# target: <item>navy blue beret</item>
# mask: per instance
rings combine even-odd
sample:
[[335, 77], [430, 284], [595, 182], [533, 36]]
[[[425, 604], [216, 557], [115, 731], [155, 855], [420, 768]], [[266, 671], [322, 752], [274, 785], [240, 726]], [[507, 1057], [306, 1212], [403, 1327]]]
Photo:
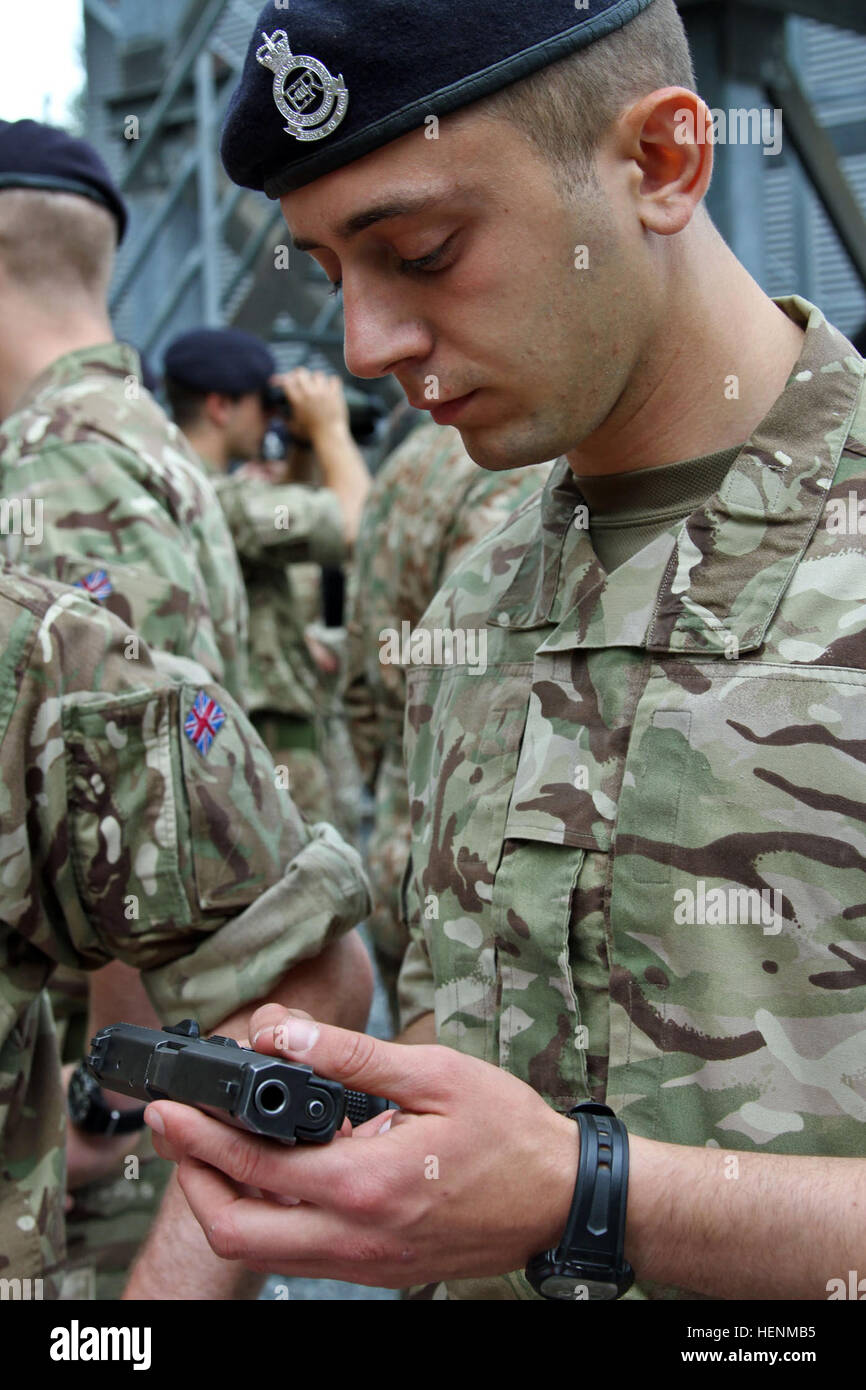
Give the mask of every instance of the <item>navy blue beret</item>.
[[239, 396], [261, 391], [276, 372], [276, 363], [268, 347], [257, 337], [235, 329], [201, 329], [184, 334], [170, 345], [164, 356], [164, 372], [166, 377], [189, 389], [205, 393], [216, 392], [232, 396]]
[[107, 208], [114, 216], [118, 226], [118, 244], [123, 241], [128, 221], [127, 208], [105, 164], [95, 149], [88, 142], [71, 137], [65, 131], [28, 119], [12, 123], [0, 119], [0, 189], [25, 188], [74, 193], [88, 198]]
[[227, 174], [238, 185], [264, 191], [272, 200], [305, 185], [422, 126], [427, 115], [445, 116], [517, 81], [626, 25], [650, 4], [652, 0], [588, 0], [579, 9], [569, 0], [442, 0], [292, 0], [289, 6], [271, 1], [261, 12], [223, 130], [221, 152]]

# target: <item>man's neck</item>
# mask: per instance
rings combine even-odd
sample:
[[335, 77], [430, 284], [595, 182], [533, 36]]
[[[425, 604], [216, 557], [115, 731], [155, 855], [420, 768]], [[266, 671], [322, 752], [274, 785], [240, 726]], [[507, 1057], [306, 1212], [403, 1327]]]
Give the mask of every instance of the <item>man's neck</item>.
[[6, 322], [16, 327], [0, 331], [0, 422], [12, 414], [32, 386], [47, 369], [64, 356], [86, 348], [102, 346], [115, 340], [108, 316], [89, 316], [59, 324], [42, 319], [31, 320], [11, 312]]
[[190, 424], [184, 427], [183, 432], [192, 449], [205, 464], [214, 472], [224, 474], [228, 472], [229, 460], [222, 431], [206, 421], [198, 424]]
[[567, 457], [577, 477], [612, 475], [711, 455], [746, 442], [781, 394], [802, 351], [805, 334], [762, 292], [712, 227], [694, 239], [675, 278], [675, 297], [654, 339], [644, 347], [641, 366], [604, 424]]

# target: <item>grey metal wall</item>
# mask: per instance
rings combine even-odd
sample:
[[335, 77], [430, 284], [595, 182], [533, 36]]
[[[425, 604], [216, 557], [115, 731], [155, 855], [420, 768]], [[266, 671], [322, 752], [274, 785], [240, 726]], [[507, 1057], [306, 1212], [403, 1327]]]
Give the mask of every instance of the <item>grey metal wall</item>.
[[[765, 7], [753, 0], [678, 0], [692, 42], [701, 93], [712, 108], [783, 108], [783, 152], [767, 157], [759, 145], [721, 145], [716, 148], [716, 170], [707, 203], [713, 218], [743, 264], [771, 296], [797, 292], [816, 303], [845, 333], [854, 334], [866, 319], [866, 297], [862, 268], [866, 254], [866, 225], [858, 229], [861, 260], [859, 273], [843, 246], [795, 151], [794, 119], [803, 103], [789, 89], [786, 67], [801, 90], [816, 128], [809, 140], [827, 172], [835, 160], [862, 214], [866, 214], [866, 34], [785, 12], [784, 0], [769, 0]], [[843, 12], [827, 2], [827, 15]], [[770, 95], [774, 82], [781, 95]], [[792, 1], [790, 9], [805, 7]]]
[[[825, 212], [796, 159], [785, 155], [779, 168], [766, 171], [763, 203], [767, 248], [763, 286], [773, 295], [788, 293], [793, 288], [821, 306], [827, 317], [848, 335], [855, 333], [866, 321], [866, 290], [845, 254]], [[809, 20], [789, 20], [789, 53], [824, 128], [828, 131], [839, 154], [841, 167], [866, 214], [866, 37]]]

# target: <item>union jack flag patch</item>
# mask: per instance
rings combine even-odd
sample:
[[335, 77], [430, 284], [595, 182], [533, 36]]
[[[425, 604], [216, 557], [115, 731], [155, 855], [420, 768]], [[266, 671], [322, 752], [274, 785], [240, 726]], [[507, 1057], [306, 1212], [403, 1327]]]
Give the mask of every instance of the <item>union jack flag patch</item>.
[[92, 599], [102, 602], [113, 593], [113, 586], [104, 570], [100, 569], [92, 572], [83, 579], [77, 582], [75, 586], [83, 589]]
[[186, 735], [202, 756], [207, 756], [213, 743], [215, 736], [226, 720], [225, 711], [209, 696], [204, 691], [200, 691], [188, 716], [184, 726]]

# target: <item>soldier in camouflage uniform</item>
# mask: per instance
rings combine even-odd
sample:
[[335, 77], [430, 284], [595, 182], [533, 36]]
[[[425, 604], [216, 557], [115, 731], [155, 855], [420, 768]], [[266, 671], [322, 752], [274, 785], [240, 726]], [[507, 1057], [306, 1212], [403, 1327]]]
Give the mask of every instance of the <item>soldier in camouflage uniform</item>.
[[[470, 0], [460, 13], [465, 45], [437, 45], [446, 0], [416, 6], [380, 65], [391, 5], [359, 20], [349, 0], [299, 0], [287, 25], [292, 46], [340, 74], [351, 101], [316, 153], [286, 137], [265, 67], [281, 41], [265, 9], [223, 139], [223, 160], [236, 179], [281, 197], [291, 233], [345, 283], [347, 363], [355, 373], [393, 370], [416, 403], [432, 380], [472, 457], [496, 471], [562, 453], [545, 488], [451, 573], [409, 643], [406, 729], [412, 842], [405, 906], [413, 938], [400, 979], [406, 1041], [445, 1044], [407, 1049], [262, 1011], [252, 1022], [259, 1049], [297, 1058], [401, 1104], [364, 1145], [337, 1146], [323, 1165], [272, 1160], [252, 1141], [228, 1157], [216, 1123], [183, 1107], [155, 1106], [173, 1155], [221, 1165], [228, 1176], [302, 1198], [316, 1214], [245, 1208], [230, 1184], [210, 1187], [188, 1170], [185, 1189], [215, 1248], [286, 1270], [400, 1286], [409, 1271], [449, 1298], [856, 1299], [866, 1237], [866, 1164], [863, 1155], [866, 958], [863, 766], [866, 759], [866, 363], [815, 307], [795, 296], [771, 302], [730, 252], [702, 207], [714, 160], [681, 22], [670, 0], [589, 0], [579, 19], [552, 0], [526, 5]], [[459, 630], [486, 641], [485, 668], [443, 654], [442, 633]], [[612, 1157], [615, 1124], [627, 1127], [628, 1181]], [[567, 1118], [574, 1104], [605, 1101], [611, 1112]], [[621, 1241], [636, 1282], [597, 1237]], [[433, 134], [426, 113], [458, 109]], [[610, 1143], [583, 1143], [605, 1120]], [[574, 1255], [569, 1213], [583, 1236]]]
[[[126, 210], [101, 161], [88, 145], [35, 122], [0, 123], [0, 491], [12, 520], [30, 518], [29, 528], [3, 525], [5, 557], [30, 570], [79, 588], [149, 641], [164, 670], [189, 662], [240, 698], [246, 679], [247, 605], [234, 545], [213, 493], [180, 435], [142, 385], [141, 360], [131, 347], [114, 342], [104, 303], [116, 244], [126, 225]], [[146, 1186], [126, 1185], [121, 1206], [99, 1182], [79, 1191], [69, 1224], [77, 1229], [72, 1244], [86, 1262], [93, 1247], [102, 1266], [113, 1258], [117, 1282], [127, 1271], [129, 1244], [144, 1233], [153, 1211], [139, 1201]], [[63, 967], [53, 976], [52, 996], [65, 1059], [79, 1058], [86, 1039], [87, 980]], [[150, 1181], [167, 1180], [166, 1165], [150, 1164]], [[126, 1235], [118, 1246], [114, 1214], [119, 1214]]]
[[[245, 1004], [272, 991], [291, 966], [315, 954], [361, 919], [367, 895], [357, 855], [327, 826], [310, 831], [278, 784], [268, 753], [229, 695], [213, 684], [202, 687], [160, 673], [136, 635], [81, 593], [6, 569], [0, 575], [0, 637], [3, 722], [0, 731], [0, 774], [3, 783], [0, 1008], [0, 1278], [44, 1278], [46, 1297], [59, 1296], [65, 1263], [64, 1194], [66, 1107], [47, 985], [60, 964], [94, 971], [114, 958], [141, 972], [154, 1006], [165, 1022], [193, 1014], [209, 1032]], [[195, 711], [213, 700], [204, 721]]]
[[552, 465], [542, 464], [530, 469], [491, 476], [470, 460], [456, 431], [427, 422], [421, 422], [378, 471], [364, 512], [352, 570], [347, 663], [344, 695], [354, 747], [366, 781], [375, 796], [375, 822], [366, 853], [374, 906], [367, 924], [396, 1021], [396, 982], [410, 936], [401, 916], [400, 888], [407, 864], [411, 831], [403, 752], [406, 687], [405, 668], [382, 660], [384, 633], [416, 627], [440, 585], [472, 546], [499, 526], [518, 507], [543, 486]]
[[[345, 428], [334, 441], [327, 414], [317, 406], [321, 398], [331, 403], [331, 389], [343, 393], [337, 378], [324, 396], [319, 376], [303, 370], [278, 378], [272, 354], [262, 341], [238, 330], [217, 329], [186, 332], [169, 346], [165, 358], [165, 387], [176, 420], [215, 487], [240, 557], [251, 615], [248, 677], [244, 705], [278, 765], [287, 767], [295, 801], [309, 820], [337, 823], [345, 832], [326, 758], [330, 729], [326, 714], [322, 675], [307, 644], [304, 619], [292, 570], [301, 565], [340, 567], [347, 557], [347, 507], [343, 497], [347, 488], [364, 496], [369, 480], [360, 454], [350, 436], [345, 405], [337, 413]], [[334, 488], [269, 484], [251, 467], [228, 472], [232, 461], [258, 458], [268, 418], [261, 396], [271, 381], [282, 385], [291, 398], [308, 383], [317, 388], [310, 415], [323, 464], [334, 474]]]
[[211, 487], [201, 473], [180, 435], [140, 383], [140, 361], [134, 350], [123, 344], [108, 344], [67, 353], [41, 373], [0, 426], [0, 491], [11, 502], [39, 502], [42, 534], [37, 542], [10, 535], [5, 540], [7, 558], [83, 591], [138, 632], [157, 652], [196, 661], [239, 699], [246, 677], [247, 605], [234, 545]]
[[[830, 507], [861, 485], [866, 439], [862, 362], [812, 306], [793, 298], [785, 307], [810, 333], [786, 394], [743, 449], [714, 456], [720, 475], [716, 494], [672, 520], [608, 573], [601, 562], [604, 526], [576, 529], [572, 521], [604, 483], [661, 483], [639, 473], [580, 484], [563, 460], [542, 497], [478, 550], [446, 584], [423, 620], [425, 628], [481, 625], [488, 634], [488, 680], [430, 667], [408, 672], [409, 791], [417, 830], [407, 905], [414, 943], [404, 982], [405, 1023], [435, 1008], [437, 1039], [524, 1076], [558, 1110], [586, 1097], [607, 1102], [636, 1134], [684, 1144], [795, 1154], [859, 1154], [862, 1102], [848, 1072], [862, 1034], [864, 937], [853, 910], [866, 888], [856, 829], [859, 778], [857, 702], [863, 697], [861, 542], [853, 553], [850, 528], [834, 531]], [[532, 1297], [522, 1273], [506, 1283], [461, 1286], [454, 1297]], [[472, 711], [484, 705], [498, 730], [492, 745], [485, 725], [474, 732]], [[770, 558], [761, 541], [772, 524], [783, 527]], [[670, 1295], [649, 1283], [626, 1297]]]

